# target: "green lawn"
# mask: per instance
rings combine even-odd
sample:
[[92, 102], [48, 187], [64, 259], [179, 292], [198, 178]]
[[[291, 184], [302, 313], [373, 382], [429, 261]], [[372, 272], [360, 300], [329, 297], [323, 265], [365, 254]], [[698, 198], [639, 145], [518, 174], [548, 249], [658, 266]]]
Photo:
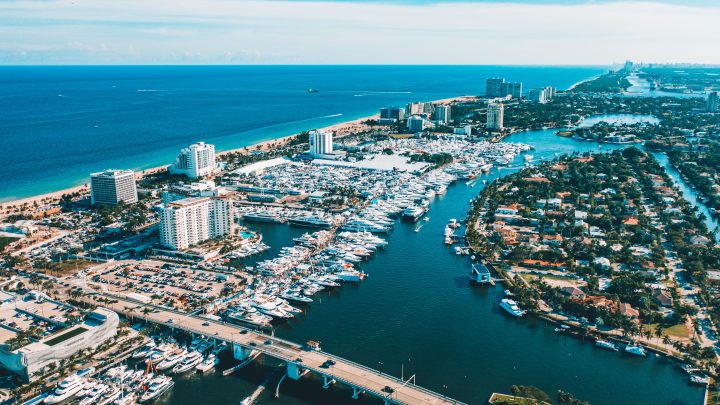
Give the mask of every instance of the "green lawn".
[[[679, 324], [663, 329], [664, 334], [665, 334], [672, 338], [672, 337], [680, 339], [689, 339], [691, 335], [691, 331], [684, 322], [683, 324]], [[658, 324], [646, 324], [645, 328], [654, 332]]]

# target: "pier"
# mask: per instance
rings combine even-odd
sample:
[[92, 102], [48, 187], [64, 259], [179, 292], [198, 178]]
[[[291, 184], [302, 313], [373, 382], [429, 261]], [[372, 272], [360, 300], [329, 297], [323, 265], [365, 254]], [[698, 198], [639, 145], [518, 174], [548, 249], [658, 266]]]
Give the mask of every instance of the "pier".
[[[293, 342], [260, 333], [250, 329], [185, 313], [167, 308], [147, 304], [124, 297], [104, 294], [90, 293], [78, 298], [90, 304], [103, 306], [124, 315], [196, 335], [200, 335], [232, 344], [233, 354], [239, 360], [245, 360], [259, 353], [285, 361], [289, 378], [298, 379], [309, 371], [323, 378], [323, 387], [328, 388], [335, 383], [340, 383], [352, 388], [354, 398], [363, 393], [375, 396], [383, 400], [385, 404], [463, 404], [458, 401], [435, 392], [425, 389], [410, 382], [414, 377], [404, 380], [319, 350], [309, 350], [305, 347]], [[143, 311], [146, 307], [150, 311]]]

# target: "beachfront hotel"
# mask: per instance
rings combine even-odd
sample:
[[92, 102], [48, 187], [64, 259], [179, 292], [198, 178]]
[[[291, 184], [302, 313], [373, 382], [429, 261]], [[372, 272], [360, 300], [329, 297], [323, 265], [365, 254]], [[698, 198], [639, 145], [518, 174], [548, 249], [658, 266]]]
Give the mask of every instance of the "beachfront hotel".
[[503, 129], [504, 107], [503, 103], [493, 103], [488, 105], [487, 112], [487, 119], [486, 128], [490, 130], [499, 130]]
[[332, 154], [333, 150], [333, 136], [331, 132], [328, 132], [318, 129], [309, 132], [310, 155], [315, 158], [319, 158], [324, 156]]
[[182, 149], [174, 162], [169, 169], [170, 173], [177, 174], [181, 174], [192, 179], [209, 176], [216, 170], [216, 158], [214, 145], [199, 142]]
[[174, 250], [183, 250], [203, 241], [232, 233], [234, 228], [234, 214], [233, 201], [226, 197], [190, 197], [165, 204], [160, 210], [160, 238], [161, 244]]
[[91, 176], [90, 188], [92, 205], [116, 205], [121, 202], [131, 204], [138, 201], [138, 197], [134, 172], [130, 170], [115, 170], [109, 169], [102, 172], [92, 173]]

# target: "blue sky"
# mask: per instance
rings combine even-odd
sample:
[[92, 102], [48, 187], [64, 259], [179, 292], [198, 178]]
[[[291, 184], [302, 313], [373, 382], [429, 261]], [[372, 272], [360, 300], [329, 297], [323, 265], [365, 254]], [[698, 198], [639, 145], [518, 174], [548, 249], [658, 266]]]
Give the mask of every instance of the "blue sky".
[[716, 51], [720, 42], [720, 0], [585, 1], [569, 0], [504, 1], [500, 0], [470, 1], [396, 0], [392, 1], [358, 0], [335, 1], [153, 0], [0, 0], [0, 64], [412, 64], [607, 64], [624, 61], [720, 63], [720, 53]]

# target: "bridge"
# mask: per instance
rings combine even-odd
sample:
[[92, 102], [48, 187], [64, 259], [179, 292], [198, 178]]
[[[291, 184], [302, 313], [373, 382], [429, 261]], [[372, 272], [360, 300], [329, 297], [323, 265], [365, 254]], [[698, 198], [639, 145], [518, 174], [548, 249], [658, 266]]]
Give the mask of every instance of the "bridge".
[[344, 384], [353, 389], [353, 399], [364, 393], [376, 396], [387, 404], [461, 404], [463, 403], [411, 383], [412, 378], [403, 380], [319, 350], [309, 350], [304, 346], [279, 338], [260, 333], [254, 330], [150, 304], [146, 304], [129, 298], [93, 292], [77, 298], [88, 303], [99, 305], [134, 319], [140, 319], [157, 324], [225, 342], [232, 345], [235, 358], [239, 360], [247, 360], [259, 353], [279, 359], [286, 362], [287, 376], [296, 380], [310, 371], [323, 378], [323, 389], [337, 382]]

